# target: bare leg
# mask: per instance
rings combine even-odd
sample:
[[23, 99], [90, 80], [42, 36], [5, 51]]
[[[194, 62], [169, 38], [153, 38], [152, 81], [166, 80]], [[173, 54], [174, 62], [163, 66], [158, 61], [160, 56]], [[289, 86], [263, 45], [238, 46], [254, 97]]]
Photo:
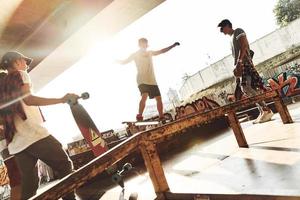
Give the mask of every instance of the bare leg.
[[139, 103], [139, 109], [138, 114], [142, 116], [143, 112], [145, 108], [147, 97], [148, 99], [148, 93], [144, 93], [141, 95], [141, 99]]
[[164, 117], [163, 110], [163, 105], [161, 96], [156, 96], [158, 97], [155, 97], [157, 104], [157, 108], [159, 115], [160, 118], [163, 118]]

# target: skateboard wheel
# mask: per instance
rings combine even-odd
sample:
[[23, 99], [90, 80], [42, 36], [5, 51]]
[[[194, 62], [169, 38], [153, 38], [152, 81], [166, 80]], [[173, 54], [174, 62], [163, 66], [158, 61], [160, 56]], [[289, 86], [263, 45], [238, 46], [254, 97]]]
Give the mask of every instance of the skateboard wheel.
[[124, 172], [126, 172], [132, 169], [132, 165], [129, 163], [128, 163], [124, 164], [124, 166], [122, 168]]
[[90, 96], [88, 92], [84, 92], [86, 93], [82, 93], [81, 96], [82, 99], [88, 99]]

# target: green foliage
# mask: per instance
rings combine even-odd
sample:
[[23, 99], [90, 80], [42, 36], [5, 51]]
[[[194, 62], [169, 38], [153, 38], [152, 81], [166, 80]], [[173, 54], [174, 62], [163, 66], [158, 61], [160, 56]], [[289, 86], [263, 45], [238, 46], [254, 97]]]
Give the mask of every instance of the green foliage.
[[276, 21], [277, 19], [277, 24], [281, 26], [281, 27], [286, 25], [290, 22], [300, 17], [300, 0], [278, 0], [278, 1], [273, 11], [275, 13]]

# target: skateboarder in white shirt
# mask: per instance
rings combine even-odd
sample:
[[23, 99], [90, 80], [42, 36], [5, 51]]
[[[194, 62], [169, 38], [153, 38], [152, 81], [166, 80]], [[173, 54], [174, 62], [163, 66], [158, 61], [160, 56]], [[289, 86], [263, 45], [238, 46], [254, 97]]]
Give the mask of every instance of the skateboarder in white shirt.
[[145, 108], [147, 98], [149, 97], [150, 99], [155, 98], [157, 103], [157, 108], [159, 115], [159, 119], [164, 122], [165, 121], [163, 111], [163, 105], [160, 91], [156, 81], [155, 75], [153, 67], [152, 57], [165, 53], [177, 46], [180, 45], [177, 41], [172, 45], [157, 51], [147, 51], [148, 45], [148, 40], [145, 38], [141, 38], [138, 40], [139, 50], [132, 54], [126, 59], [118, 62], [121, 64], [126, 64], [132, 61], [134, 61], [136, 65], [137, 69], [137, 82], [139, 90], [141, 94], [141, 99], [139, 105], [138, 113], [136, 116], [137, 121], [143, 121], [143, 112]]

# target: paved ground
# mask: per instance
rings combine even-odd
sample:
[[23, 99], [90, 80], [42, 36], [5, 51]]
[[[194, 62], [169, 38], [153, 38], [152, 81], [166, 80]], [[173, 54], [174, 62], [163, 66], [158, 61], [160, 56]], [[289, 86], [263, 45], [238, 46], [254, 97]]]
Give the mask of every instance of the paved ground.
[[[172, 152], [161, 156], [166, 177], [170, 188], [172, 192], [209, 193], [242, 194], [261, 194], [284, 195], [300, 195], [300, 103], [289, 106], [290, 112], [295, 123], [283, 125], [278, 114], [276, 114], [271, 122], [254, 125], [250, 122], [242, 123], [243, 129], [250, 148], [239, 148], [233, 133], [229, 128], [219, 132], [199, 131], [193, 139], [179, 147]], [[138, 192], [139, 199], [146, 200], [155, 198], [155, 194], [149, 177], [143, 168], [137, 168], [126, 181], [126, 188], [125, 195], [128, 199], [130, 192]], [[88, 196], [96, 191], [104, 194], [101, 199], [106, 200], [110, 200], [119, 199], [121, 188], [117, 186], [111, 186], [111, 180], [100, 180], [90, 187], [80, 191], [83, 195]], [[84, 199], [92, 199], [90, 195], [90, 198], [85, 197]]]
[[[163, 165], [169, 186], [172, 192], [211, 193], [230, 193], [286, 195], [300, 195], [300, 103], [289, 106], [290, 112], [295, 123], [283, 125], [278, 114], [274, 115], [274, 120], [268, 123], [253, 125], [251, 121], [242, 124], [243, 129], [250, 148], [239, 148], [235, 138], [231, 130], [229, 129], [220, 134], [215, 134], [205, 143], [205, 137], [200, 136], [185, 146], [185, 150], [181, 152], [177, 152], [168, 157], [163, 156]], [[128, 190], [127, 196], [131, 192], [138, 192], [140, 200], [155, 199], [155, 194], [150, 179], [147, 173], [143, 173], [125, 182]], [[111, 200], [118, 199], [121, 188], [115, 187], [105, 193], [101, 199]]]

